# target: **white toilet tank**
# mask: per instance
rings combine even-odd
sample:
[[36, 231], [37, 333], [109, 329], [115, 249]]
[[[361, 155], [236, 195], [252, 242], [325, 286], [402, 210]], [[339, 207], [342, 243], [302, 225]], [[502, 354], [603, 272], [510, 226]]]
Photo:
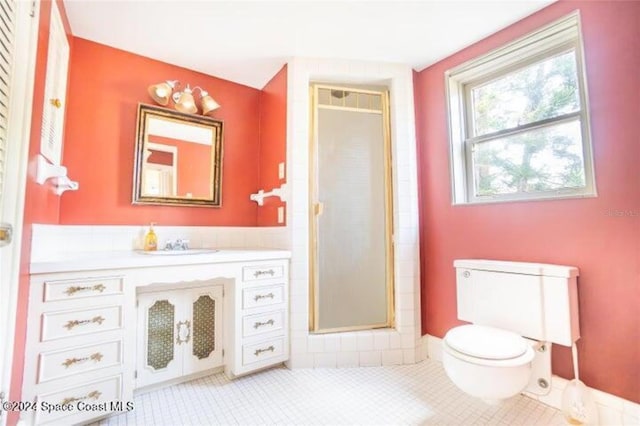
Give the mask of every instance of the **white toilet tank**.
[[579, 272], [576, 267], [546, 264], [487, 260], [468, 259], [453, 261], [456, 269], [458, 318], [475, 324], [495, 327], [512, 331], [528, 338], [570, 346], [580, 337], [578, 317], [577, 278]]

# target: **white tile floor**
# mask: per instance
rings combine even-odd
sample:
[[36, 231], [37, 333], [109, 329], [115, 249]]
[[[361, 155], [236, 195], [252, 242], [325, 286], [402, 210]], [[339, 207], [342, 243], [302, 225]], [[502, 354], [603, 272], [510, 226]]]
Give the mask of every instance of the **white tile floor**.
[[558, 411], [524, 396], [517, 396], [499, 406], [489, 406], [462, 393], [448, 380], [440, 363], [428, 360], [415, 365], [332, 369], [296, 369], [276, 368], [230, 381], [221, 373], [135, 397], [135, 410], [128, 413], [104, 419], [100, 425], [293, 425], [541, 425], [564, 425], [564, 419]]

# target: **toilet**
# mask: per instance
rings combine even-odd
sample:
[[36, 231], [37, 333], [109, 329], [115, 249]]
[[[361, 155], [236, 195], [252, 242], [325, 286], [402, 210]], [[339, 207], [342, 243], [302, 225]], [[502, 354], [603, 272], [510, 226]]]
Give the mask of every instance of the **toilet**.
[[525, 390], [540, 394], [547, 394], [550, 388], [550, 343], [571, 346], [579, 337], [577, 283], [578, 271], [576, 267], [546, 264], [489, 260], [467, 259], [455, 260], [458, 319], [471, 323], [452, 328], [446, 334], [442, 342], [442, 355], [445, 372], [454, 384], [463, 391], [490, 404], [496, 404]]

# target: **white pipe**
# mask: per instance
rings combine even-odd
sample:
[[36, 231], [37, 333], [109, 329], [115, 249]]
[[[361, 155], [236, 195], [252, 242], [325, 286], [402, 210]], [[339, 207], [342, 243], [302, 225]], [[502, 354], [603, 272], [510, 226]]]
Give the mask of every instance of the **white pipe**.
[[576, 343], [574, 342], [572, 345], [572, 358], [574, 374], [574, 378], [579, 381], [579, 379], [578, 356]]

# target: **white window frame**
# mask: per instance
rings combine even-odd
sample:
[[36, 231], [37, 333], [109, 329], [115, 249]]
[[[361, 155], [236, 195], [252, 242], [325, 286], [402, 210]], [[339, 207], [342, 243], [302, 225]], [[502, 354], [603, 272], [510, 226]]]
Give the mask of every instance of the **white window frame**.
[[[567, 16], [508, 44], [445, 72], [445, 84], [449, 123], [450, 164], [453, 205], [548, 199], [593, 197], [597, 196], [591, 143], [589, 110], [579, 12], [576, 11]], [[491, 140], [574, 119], [579, 117], [581, 126], [583, 162], [586, 186], [578, 188], [565, 188], [549, 191], [488, 195], [479, 196], [475, 194], [475, 188], [472, 159], [472, 151], [474, 144]], [[576, 57], [578, 90], [580, 99], [580, 111], [472, 138], [472, 120], [471, 90], [480, 84], [503, 76], [513, 71], [573, 49]]]

